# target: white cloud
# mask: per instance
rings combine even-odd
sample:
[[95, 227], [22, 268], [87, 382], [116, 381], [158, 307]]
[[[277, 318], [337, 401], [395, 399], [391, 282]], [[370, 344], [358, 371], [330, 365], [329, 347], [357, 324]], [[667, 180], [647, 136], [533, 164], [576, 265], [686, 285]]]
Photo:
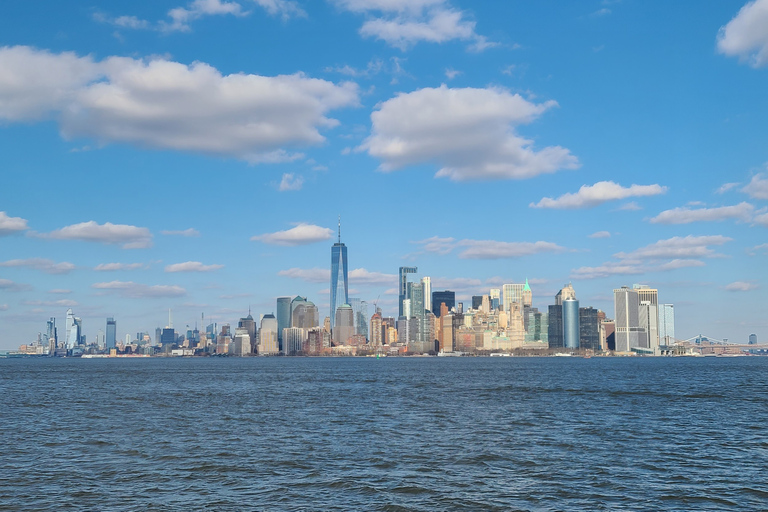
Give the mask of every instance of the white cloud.
[[470, 42], [469, 51], [480, 51], [498, 44], [475, 32], [476, 23], [466, 19], [464, 13], [451, 7], [447, 0], [331, 0], [340, 8], [350, 11], [370, 15], [359, 30], [362, 37], [372, 37], [382, 40], [391, 46], [404, 50], [420, 42], [443, 43], [454, 39]]
[[422, 250], [429, 253], [446, 254], [452, 252], [456, 245], [456, 239], [449, 237], [442, 238], [440, 237], [435, 236], [411, 243], [422, 245]]
[[304, 183], [304, 179], [301, 175], [296, 176], [292, 173], [284, 173], [278, 188], [279, 191], [296, 191], [301, 189]]
[[447, 68], [445, 71], [445, 75], [448, 80], [452, 80], [463, 73], [463, 72], [450, 68]]
[[753, 222], [759, 225], [766, 227], [768, 227], [768, 213], [764, 213], [754, 217]]
[[382, 161], [380, 170], [388, 172], [412, 165], [431, 163], [441, 166], [435, 177], [447, 177], [454, 181], [508, 179], [523, 179], [564, 169], [573, 169], [579, 166], [577, 158], [566, 149], [558, 146], [550, 146], [538, 151], [533, 150], [533, 141], [522, 138], [513, 131], [515, 126], [532, 122], [544, 112], [558, 104], [554, 100], [536, 105], [501, 88], [465, 88], [453, 89], [443, 85], [438, 88], [425, 88], [409, 93], [401, 93], [383, 103], [371, 115], [372, 133], [357, 150], [363, 150]]
[[755, 282], [749, 281], [735, 281], [725, 286], [724, 289], [728, 291], [748, 291], [753, 290], [758, 288], [758, 286]]
[[[0, 236], [8, 235], [28, 229], [27, 220], [19, 217], [10, 217], [4, 211], [0, 211]], [[0, 75], [0, 82], [2, 81], [2, 77]], [[1, 103], [0, 108], [2, 108]]]
[[147, 248], [152, 246], [152, 235], [148, 228], [109, 223], [99, 224], [94, 221], [89, 221], [64, 227], [46, 234], [38, 234], [34, 236], [57, 239], [76, 240], [109, 244], [119, 244], [126, 249]]
[[147, 268], [146, 264], [138, 263], [127, 264], [121, 263], [105, 263], [97, 265], [94, 269], [96, 271], [114, 271], [133, 270]]
[[71, 292], [71, 290], [67, 289], [52, 289], [47, 292], [47, 293], [52, 294], [70, 294]]
[[633, 201], [623, 205], [616, 209], [619, 211], [637, 211], [642, 210], [642, 207], [637, 203]]
[[272, 16], [280, 15], [284, 21], [288, 19], [292, 16], [299, 17], [306, 17], [307, 13], [303, 10], [297, 2], [289, 0], [252, 0], [258, 5], [265, 9]]
[[0, 290], [15, 292], [29, 289], [30, 287], [27, 285], [17, 283], [8, 279], [0, 278]]
[[[348, 278], [350, 283], [360, 285], [388, 285], [397, 283], [397, 276], [393, 274], [389, 274], [369, 271], [364, 268], [358, 268], [348, 271]], [[312, 283], [328, 283], [330, 280], [330, 270], [318, 268], [303, 269], [299, 268], [290, 268], [290, 269], [278, 271], [278, 275], [280, 276], [298, 279]]]
[[330, 270], [318, 268], [305, 269], [297, 268], [291, 268], [286, 270], [282, 270], [278, 272], [278, 276], [280, 276], [298, 279], [312, 283], [326, 283], [330, 281]]
[[75, 265], [68, 262], [63, 262], [57, 263], [52, 260], [43, 258], [31, 258], [27, 259], [16, 259], [3, 262], [0, 262], [0, 267], [24, 267], [42, 271], [49, 274], [66, 274], [75, 269]]
[[717, 37], [717, 46], [720, 53], [730, 56], [738, 56], [742, 62], [748, 62], [750, 66], [757, 68], [768, 64], [768, 0], [755, 0], [744, 5], [735, 17], [719, 30]]
[[311, 224], [300, 223], [291, 229], [251, 237], [251, 241], [258, 241], [268, 244], [286, 246], [292, 246], [305, 245], [331, 239], [335, 233], [332, 229]]
[[567, 193], [555, 199], [547, 197], [543, 198], [537, 203], [530, 203], [529, 207], [540, 208], [550, 208], [567, 209], [590, 208], [611, 201], [635, 197], [652, 196], [666, 193], [667, 187], [656, 184], [650, 185], [632, 185], [628, 187], [624, 187], [612, 181], [602, 181], [590, 186], [582, 185], [577, 193]]
[[767, 255], [768, 255], [768, 243], [764, 243], [755, 246], [751, 248], [747, 249], [747, 253], [752, 256], [754, 256], [760, 253]]
[[6, 304], [0, 304], [0, 311], [7, 311], [9, 308], [10, 307]]
[[602, 238], [610, 238], [612, 234], [608, 231], [599, 231], [589, 235], [589, 238], [597, 239]]
[[191, 31], [189, 23], [204, 16], [215, 15], [224, 15], [228, 14], [237, 16], [241, 16], [245, 15], [240, 4], [233, 2], [223, 2], [220, 0], [196, 0], [188, 4], [187, 8], [181, 7], [173, 8], [168, 13], [171, 22], [160, 21], [159, 25], [160, 29], [167, 32], [179, 31], [186, 32]]
[[742, 188], [741, 191], [747, 193], [751, 198], [757, 199], [768, 200], [768, 175], [764, 174], [758, 174], [753, 176], [749, 184]]
[[22, 304], [27, 305], [36, 306], [59, 307], [74, 307], [79, 305], [79, 303], [73, 300], [69, 299], [58, 299], [60, 300], [48, 301], [34, 300], [30, 300], [22, 301]]
[[239, 73], [224, 75], [209, 65], [198, 62], [187, 65], [161, 58], [143, 60], [121, 57], [111, 57], [95, 64], [90, 57], [81, 58], [71, 53], [54, 54], [25, 47], [2, 47], [0, 51], [0, 119], [15, 121], [33, 120], [55, 113], [65, 138], [89, 137], [103, 144], [118, 142], [151, 148], [187, 151], [238, 158], [254, 163], [291, 161], [303, 156], [293, 151], [294, 147], [320, 144], [326, 140], [319, 130], [335, 127], [339, 122], [326, 116], [330, 110], [358, 105], [358, 86], [348, 81], [337, 85], [329, 81], [309, 78], [301, 73], [271, 77]]
[[619, 261], [611, 261], [595, 267], [585, 266], [571, 270], [571, 278], [576, 279], [591, 279], [607, 277], [615, 275], [636, 275], [651, 272], [670, 271], [678, 269], [693, 267], [700, 267], [706, 264], [698, 258], [709, 258], [719, 256], [711, 246], [721, 246], [733, 239], [718, 235], [712, 236], [698, 236], [676, 237], [659, 241], [627, 253], [621, 252], [613, 256]]
[[133, 298], [169, 298], [178, 297], [186, 295], [186, 290], [180, 286], [172, 285], [148, 285], [131, 282], [112, 281], [110, 282], [93, 283], [92, 288], [102, 290], [115, 291], [126, 297]]
[[178, 263], [165, 266], [165, 272], [171, 273], [178, 272], [209, 272], [223, 268], [225, 265], [217, 264], [205, 265], [200, 262], [192, 261]]
[[540, 241], [534, 242], [505, 242], [489, 240], [462, 240], [456, 245], [467, 248], [459, 253], [459, 258], [464, 259], [497, 259], [516, 258], [543, 253], [552, 252], [556, 253], [565, 251], [565, 248], [553, 243]]
[[718, 194], [723, 194], [732, 189], [738, 186], [740, 184], [737, 182], [730, 182], [722, 185], [714, 192]]
[[193, 228], [189, 228], [184, 230], [165, 230], [161, 231], [161, 234], [171, 236], [195, 237], [200, 237], [200, 232]]
[[26, 46], [0, 47], [0, 120], [13, 121], [25, 121], [42, 119], [72, 102], [78, 90], [99, 77], [101, 73], [100, 67], [90, 56], [80, 57], [72, 52], [54, 54], [44, 50], [39, 50]]
[[685, 224], [702, 221], [721, 221], [731, 219], [738, 220], [744, 222], [749, 222], [752, 218], [754, 210], [754, 206], [745, 202], [736, 205], [710, 208], [703, 208], [693, 209], [686, 207], [680, 207], [661, 212], [657, 216], [650, 219], [650, 223], [671, 224]]

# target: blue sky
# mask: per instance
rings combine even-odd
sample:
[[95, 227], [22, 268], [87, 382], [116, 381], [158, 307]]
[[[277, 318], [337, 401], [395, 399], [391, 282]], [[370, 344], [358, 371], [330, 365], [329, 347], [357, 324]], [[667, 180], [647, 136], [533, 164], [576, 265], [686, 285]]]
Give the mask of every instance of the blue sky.
[[251, 308], [255, 314], [272, 313], [276, 296], [306, 295], [327, 314], [330, 254], [339, 214], [349, 255], [351, 293], [396, 315], [396, 268], [415, 264], [437, 289], [453, 289], [464, 300], [507, 282], [531, 281], [536, 306], [546, 307], [561, 286], [571, 281], [581, 302], [613, 314], [612, 289], [641, 282], [659, 288], [659, 300], [676, 304], [678, 338], [701, 334], [742, 341], [752, 332], [766, 340], [768, 323], [764, 314], [768, 241], [768, 2], [608, 0], [569, 2], [426, 0], [217, 0], [137, 2], [49, 2], [43, 11], [35, 3], [13, 0], [0, 7], [0, 350], [34, 340], [52, 315], [62, 324], [68, 306], [82, 319], [90, 342], [114, 315], [120, 337], [164, 325], [172, 307], [175, 327], [192, 326], [201, 318], [234, 323]]

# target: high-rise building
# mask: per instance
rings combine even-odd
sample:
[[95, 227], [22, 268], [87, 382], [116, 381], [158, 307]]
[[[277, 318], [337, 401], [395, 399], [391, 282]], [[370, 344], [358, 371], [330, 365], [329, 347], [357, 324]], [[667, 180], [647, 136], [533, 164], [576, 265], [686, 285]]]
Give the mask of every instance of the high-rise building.
[[106, 318], [106, 349], [108, 350], [116, 348], [116, 322], [113, 317]]
[[339, 221], [338, 241], [332, 246], [331, 257], [330, 307], [331, 328], [334, 328], [336, 316], [336, 309], [343, 304], [348, 304], [349, 299], [348, 292], [348, 273], [347, 250], [346, 246], [341, 242], [340, 235], [340, 218]]
[[645, 347], [647, 342], [646, 333], [644, 328], [640, 326], [640, 309], [639, 296], [636, 290], [625, 287], [614, 290], [615, 319], [615, 350], [619, 352], [629, 352], [634, 348]]
[[56, 325], [55, 321], [55, 317], [51, 317], [47, 323], [47, 336], [49, 348], [49, 354], [54, 356], [56, 349], [58, 346], [58, 337]]
[[600, 350], [600, 322], [598, 316], [598, 310], [591, 307], [579, 308], [579, 327], [580, 331], [579, 340], [579, 347], [583, 349]]
[[346, 345], [350, 337], [354, 335], [354, 313], [352, 307], [348, 304], [341, 304], [336, 310], [336, 317], [332, 333], [333, 337], [332, 338], [335, 346]]
[[456, 306], [455, 291], [446, 290], [444, 291], [436, 291], [432, 292], [432, 311], [435, 316], [440, 317], [441, 315], [441, 304], [445, 303], [446, 306], [449, 312]]
[[248, 335], [250, 344], [249, 353], [251, 354], [256, 352], [256, 348], [257, 338], [256, 339], [257, 329], [256, 322], [252, 316], [249, 307], [249, 312], [248, 317], [240, 318], [238, 322], [238, 328], [244, 329]]
[[172, 328], [167, 327], [162, 330], [160, 341], [160, 343], [167, 351], [176, 343], [176, 339], [175, 330]]
[[72, 309], [71, 308], [67, 310], [65, 323], [66, 331], [66, 348], [69, 350], [73, 349], [80, 344], [80, 327], [77, 322]]
[[376, 311], [370, 320], [369, 341], [371, 345], [377, 346], [383, 344], [382, 329], [382, 318], [380, 313]]
[[297, 327], [291, 327], [289, 328], [285, 328], [283, 332], [283, 353], [288, 356], [296, 355], [300, 353], [304, 350], [304, 344], [307, 338], [307, 332], [305, 329]]
[[262, 317], [259, 331], [259, 336], [258, 355], [275, 355], [279, 353], [278, 333], [277, 332], [278, 324], [275, 315], [270, 313], [265, 315]]
[[635, 284], [632, 288], [638, 292], [638, 299], [641, 306], [640, 311], [640, 326], [645, 328], [646, 332], [646, 339], [645, 344], [646, 348], [653, 348], [659, 345], [660, 338], [658, 329], [659, 321], [658, 290], [644, 285]]
[[291, 316], [291, 327], [295, 327], [302, 328], [306, 330], [319, 326], [319, 311], [316, 305], [310, 301], [306, 301], [295, 308]]
[[235, 329], [234, 344], [234, 349], [232, 352], [235, 356], [243, 357], [251, 355], [252, 351], [251, 337], [247, 328], [243, 327], [238, 327]]
[[354, 334], [364, 336], [368, 339], [368, 306], [367, 302], [362, 300], [359, 298], [350, 298], [349, 303], [353, 310]]
[[489, 290], [490, 301], [490, 305], [491, 309], [495, 310], [499, 309], [501, 293], [500, 289], [493, 288]]
[[525, 286], [524, 284], [504, 284], [502, 288], [503, 292], [503, 309], [506, 313], [510, 311], [512, 303], [523, 305], [523, 294]]
[[407, 299], [407, 274], [411, 273], [415, 273], [418, 271], [418, 267], [399, 267], [399, 316], [401, 317], [405, 316], [403, 307], [403, 301]]
[[574, 298], [569, 298], [564, 300], [562, 305], [563, 329], [563, 342], [565, 348], [576, 349], [580, 348], [580, 334], [579, 301]]
[[671, 345], [676, 342], [675, 333], [675, 319], [674, 304], [661, 304], [659, 307], [659, 337], [661, 345]]
[[552, 349], [564, 347], [563, 332], [563, 306], [556, 304], [548, 306], [548, 346]]
[[472, 306], [470, 307], [474, 310], [480, 310], [482, 306], [484, 296], [472, 296], [471, 299]]
[[748, 340], [748, 344], [750, 345], [754, 345], [758, 344], [758, 338], [756, 334], [750, 334]]
[[290, 326], [291, 320], [291, 304], [292, 300], [291, 297], [277, 297], [276, 314], [276, 318], [278, 325], [278, 342], [280, 347], [282, 347], [282, 329]]
[[427, 276], [421, 278], [421, 283], [423, 288], [424, 304], [424, 309], [430, 311], [432, 310], [431, 295], [432, 292], [431, 287], [431, 278]]

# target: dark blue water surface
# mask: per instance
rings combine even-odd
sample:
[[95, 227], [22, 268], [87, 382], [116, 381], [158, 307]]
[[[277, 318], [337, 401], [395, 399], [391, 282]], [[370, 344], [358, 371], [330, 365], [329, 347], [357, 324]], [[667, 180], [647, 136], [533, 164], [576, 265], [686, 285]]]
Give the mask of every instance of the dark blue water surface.
[[0, 359], [0, 430], [0, 510], [391, 510], [768, 510], [768, 358], [356, 358], [144, 359]]

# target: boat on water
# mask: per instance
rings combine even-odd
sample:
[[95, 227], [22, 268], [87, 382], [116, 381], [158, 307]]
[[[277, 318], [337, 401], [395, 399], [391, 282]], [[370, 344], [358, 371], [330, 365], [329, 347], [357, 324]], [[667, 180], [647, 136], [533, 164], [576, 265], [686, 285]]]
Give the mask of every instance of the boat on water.
[[555, 353], [554, 356], [559, 357], [571, 357], [574, 355], [570, 353]]

